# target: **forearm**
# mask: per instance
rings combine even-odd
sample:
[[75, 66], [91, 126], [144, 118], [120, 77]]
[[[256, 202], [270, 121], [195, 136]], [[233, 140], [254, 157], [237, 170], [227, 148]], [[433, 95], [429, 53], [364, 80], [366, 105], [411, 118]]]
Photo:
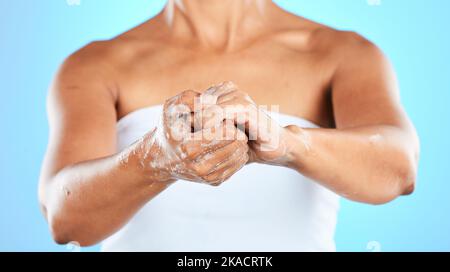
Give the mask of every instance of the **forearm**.
[[59, 243], [65, 243], [76, 241], [83, 245], [92, 245], [104, 239], [122, 226], [146, 203], [170, 185], [172, 181], [158, 179], [158, 175], [152, 175], [159, 170], [143, 169], [142, 164], [142, 156], [139, 145], [143, 143], [138, 142], [128, 149], [120, 153], [104, 158], [88, 161], [65, 167], [49, 180], [45, 182], [46, 186], [44, 191], [43, 202], [46, 215], [51, 227], [54, 238]]
[[297, 127], [289, 127], [290, 143], [288, 166], [317, 181], [326, 187], [347, 198], [357, 201], [375, 204], [385, 203], [402, 194], [409, 193], [413, 188], [415, 180], [417, 160], [417, 147], [415, 139], [400, 129], [388, 126], [369, 126], [342, 130], [334, 129], [301, 129]]

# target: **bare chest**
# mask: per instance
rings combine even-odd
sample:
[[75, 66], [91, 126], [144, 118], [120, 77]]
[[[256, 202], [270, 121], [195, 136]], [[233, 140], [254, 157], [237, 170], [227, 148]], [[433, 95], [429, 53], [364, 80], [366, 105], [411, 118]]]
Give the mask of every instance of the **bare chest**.
[[140, 108], [152, 105], [162, 104], [166, 99], [179, 93], [184, 90], [190, 89], [202, 92], [211, 85], [225, 81], [233, 81], [243, 91], [249, 94], [257, 104], [266, 106], [270, 109], [279, 109], [280, 112], [308, 119], [323, 126], [327, 126], [332, 122], [331, 105], [328, 95], [331, 72], [331, 66], [318, 55], [313, 53], [291, 52], [284, 49], [274, 48], [263, 50], [255, 50], [226, 55], [214, 54], [202, 54], [189, 51], [164, 50], [148, 55], [144, 55], [125, 64], [119, 80], [120, 90], [120, 99], [118, 105], [119, 117]]

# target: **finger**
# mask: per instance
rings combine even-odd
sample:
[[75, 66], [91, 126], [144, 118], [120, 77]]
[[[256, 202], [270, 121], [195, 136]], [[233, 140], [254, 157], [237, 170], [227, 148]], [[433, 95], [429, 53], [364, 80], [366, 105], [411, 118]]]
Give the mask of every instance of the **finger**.
[[191, 110], [191, 112], [194, 112], [195, 103], [197, 102], [201, 94], [192, 90], [188, 90], [183, 92], [182, 92], [179, 98], [179, 101], [177, 102], [187, 105]]
[[174, 171], [172, 175], [176, 178], [195, 182], [198, 182], [202, 180], [195, 172], [188, 168], [185, 168], [181, 169]]
[[235, 141], [242, 141], [247, 144], [248, 139], [244, 132], [236, 128], [232, 122], [225, 122], [219, 127], [215, 127], [203, 130], [193, 133], [190, 140], [185, 142], [181, 144], [180, 151], [185, 153], [184, 156], [193, 159], [197, 157], [201, 154], [205, 154], [223, 147]]
[[223, 124], [223, 120], [225, 119], [224, 112], [223, 108], [217, 105], [210, 105], [203, 110], [199, 112], [196, 112], [194, 117], [195, 131], [214, 127], [218, 127]]
[[198, 107], [197, 105], [197, 110], [201, 110], [208, 106], [213, 105], [215, 105], [217, 102], [217, 96], [216, 96], [212, 94], [211, 95], [212, 91], [205, 91], [205, 93], [201, 94], [198, 101], [199, 103]]
[[225, 170], [222, 175], [222, 179], [225, 180], [229, 178], [245, 166], [249, 159], [248, 156], [248, 154], [244, 154], [238, 162], [233, 166]]
[[240, 154], [244, 154], [248, 152], [248, 145], [240, 141], [234, 141], [234, 142], [221, 148], [217, 149], [207, 153], [202, 154], [195, 159], [195, 167], [199, 169], [206, 175], [210, 173], [228, 161], [228, 160], [233, 159], [233, 156], [237, 156]]
[[259, 118], [258, 110], [254, 104], [246, 104], [236, 103], [236, 101], [231, 101], [231, 100], [218, 105], [223, 108], [224, 114], [224, 121], [230, 120], [241, 130], [247, 133], [250, 139], [252, 140], [256, 139], [258, 132], [258, 116]]
[[246, 135], [242, 131], [238, 130], [232, 120], [226, 120], [225, 122], [221, 122], [220, 126], [215, 126], [210, 128], [204, 129], [200, 132], [202, 137], [204, 141], [226, 141], [243, 140], [247, 141]]
[[224, 140], [229, 141], [227, 140], [236, 141], [244, 141], [245, 143], [249, 140], [248, 139], [244, 131], [237, 128], [233, 120], [224, 120], [219, 127], [215, 127], [206, 129], [204, 129], [205, 132], [211, 130], [216, 130], [215, 135], [217, 137], [216, 139], [220, 140]]
[[246, 162], [248, 159], [248, 145], [245, 144], [245, 147], [236, 149], [235, 152], [230, 155], [228, 155], [226, 159], [223, 161], [215, 165], [211, 164], [213, 167], [209, 169], [207, 176], [211, 175], [211, 174], [219, 172], [223, 172], [227, 169], [240, 162], [241, 160], [242, 159], [247, 157]]
[[236, 101], [238, 104], [238, 101], [243, 101], [240, 103], [245, 104], [255, 104], [251, 97], [247, 94], [243, 92], [236, 89], [233, 89], [235, 90], [225, 93], [218, 97], [217, 102], [217, 104], [221, 104], [232, 100]]
[[258, 109], [256, 105], [253, 101], [247, 94], [240, 91], [233, 91], [222, 96], [218, 98], [217, 105], [221, 107], [225, 114], [225, 118], [235, 120], [237, 124], [244, 124], [248, 122], [252, 119], [256, 120]]
[[216, 85], [212, 86], [206, 90], [202, 93], [197, 101], [199, 102], [196, 106], [195, 111], [201, 111], [208, 107], [216, 104], [219, 96], [226, 94], [230, 92], [233, 92], [237, 90], [237, 88], [234, 83], [230, 82], [223, 82], [223, 83]]
[[191, 90], [187, 90], [167, 100], [164, 105], [163, 112], [163, 121], [166, 131], [168, 132], [177, 134], [177, 138], [184, 138], [184, 135], [181, 137], [179, 132], [191, 132], [193, 126], [193, 122], [192, 114], [196, 98], [197, 100], [200, 94], [196, 92]]
[[204, 109], [201, 113], [197, 115], [196, 123], [197, 125], [200, 123], [203, 129], [212, 127], [220, 125], [224, 120], [234, 120], [236, 124], [240, 124], [245, 125], [248, 121], [250, 113], [254, 106], [255, 105], [244, 102], [240, 103], [240, 101], [234, 100], [230, 100], [219, 104], [210, 106]]
[[271, 137], [279, 132], [280, 126], [275, 120], [262, 109], [258, 109], [255, 104], [247, 104], [245, 107], [239, 104], [235, 104], [235, 101], [228, 101], [219, 105], [224, 108], [226, 120], [232, 120], [239, 128], [243, 130], [248, 134], [249, 140], [255, 140], [267, 142], [267, 141], [271, 141]]
[[207, 108], [200, 116], [199, 115], [195, 121], [198, 127], [204, 130], [214, 128], [219, 128], [225, 124], [229, 126], [241, 125], [245, 125], [248, 121], [248, 111], [239, 106], [232, 105], [234, 107], [225, 108], [214, 105], [214, 106]]
[[204, 178], [210, 185], [217, 186], [221, 185], [223, 182], [227, 180], [233, 175], [241, 169], [247, 163], [248, 159], [248, 155], [244, 153], [244, 155], [240, 157], [237, 161], [235, 161], [227, 167], [222, 170], [224, 171], [217, 171], [212, 173]]
[[247, 164], [252, 164], [250, 163], [258, 162], [258, 158], [256, 154], [255, 153], [255, 152], [252, 147], [252, 144], [255, 142], [253, 141], [251, 142], [249, 142], [248, 145], [249, 145], [248, 158]]
[[220, 105], [221, 104], [225, 102], [232, 101], [240, 100], [239, 92], [237, 91], [231, 91], [233, 92], [229, 92], [217, 98], [216, 104]]
[[[235, 84], [231, 82], [226, 82], [213, 86], [206, 90], [200, 97], [199, 101], [200, 101], [199, 105], [196, 105], [196, 114], [194, 118], [194, 130], [196, 131], [201, 129], [206, 126], [208, 128], [217, 125], [223, 118], [223, 112], [220, 108], [216, 106], [217, 101], [220, 96], [237, 91], [237, 88]], [[209, 111], [204, 111], [207, 107]]]
[[218, 97], [237, 90], [237, 86], [232, 82], [231, 81], [227, 81], [220, 84], [211, 87], [205, 91], [205, 94], [212, 95]]
[[205, 153], [211, 152], [232, 143], [235, 140], [231, 139], [227, 139], [223, 136], [218, 137], [218, 136], [214, 134], [219, 132], [212, 132], [207, 130], [203, 130], [193, 133], [192, 139], [181, 144], [181, 153], [183, 153], [182, 157], [183, 156], [193, 159]]
[[186, 90], [177, 95], [173, 97], [168, 99], [165, 104], [169, 106], [170, 105], [174, 105], [183, 104], [187, 106], [191, 109], [192, 113], [194, 110], [194, 106], [201, 94], [195, 91], [191, 90]]

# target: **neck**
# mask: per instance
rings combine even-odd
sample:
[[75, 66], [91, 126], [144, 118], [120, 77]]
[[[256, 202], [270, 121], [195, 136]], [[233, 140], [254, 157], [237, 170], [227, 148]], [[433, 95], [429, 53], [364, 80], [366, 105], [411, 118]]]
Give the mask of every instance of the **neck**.
[[234, 47], [241, 41], [240, 37], [250, 36], [247, 34], [257, 32], [265, 22], [265, 16], [267, 9], [274, 4], [269, 0], [170, 0], [169, 1], [163, 12], [167, 21], [173, 32], [182, 35], [187, 35], [195, 37], [202, 45], [219, 49], [230, 49]]

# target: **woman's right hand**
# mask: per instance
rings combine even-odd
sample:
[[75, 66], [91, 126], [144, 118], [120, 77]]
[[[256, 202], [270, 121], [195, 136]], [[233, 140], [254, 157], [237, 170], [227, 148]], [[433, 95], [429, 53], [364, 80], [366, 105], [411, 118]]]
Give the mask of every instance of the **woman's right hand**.
[[150, 133], [144, 136], [131, 150], [138, 158], [142, 167], [151, 180], [170, 182], [178, 179], [182, 179], [216, 186], [221, 184], [244, 166], [248, 160], [248, 152], [247, 135], [233, 125], [224, 123], [219, 127], [192, 132], [194, 105], [200, 94], [193, 91], [186, 91], [165, 101], [160, 124]]

